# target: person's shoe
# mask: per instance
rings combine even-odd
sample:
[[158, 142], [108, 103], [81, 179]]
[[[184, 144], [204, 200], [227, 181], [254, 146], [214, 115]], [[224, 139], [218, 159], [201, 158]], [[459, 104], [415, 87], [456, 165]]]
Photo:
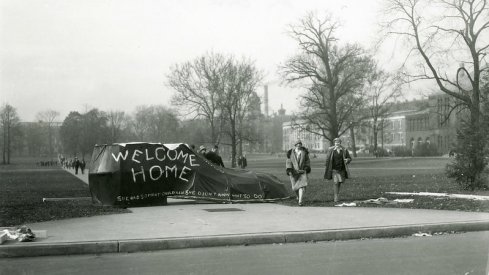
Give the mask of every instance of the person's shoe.
[[298, 202], [299, 207], [300, 206], [303, 206], [303, 202]]

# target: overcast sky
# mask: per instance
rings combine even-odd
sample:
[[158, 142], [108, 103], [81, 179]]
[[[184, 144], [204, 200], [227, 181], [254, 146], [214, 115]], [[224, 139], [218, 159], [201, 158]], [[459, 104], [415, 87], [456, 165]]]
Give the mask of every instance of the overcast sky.
[[[286, 33], [288, 24], [295, 23], [309, 11], [330, 12], [342, 22], [340, 38], [345, 42], [357, 42], [369, 47], [375, 38], [380, 0], [170, 0], [0, 0], [0, 104], [8, 103], [16, 108], [22, 121], [33, 121], [38, 112], [52, 109], [60, 112], [60, 121], [71, 111], [85, 112], [87, 108], [95, 107], [105, 111], [121, 109], [131, 114], [138, 105], [162, 104], [171, 107], [169, 102], [173, 91], [165, 85], [171, 65], [191, 60], [210, 51], [248, 57], [256, 62], [257, 67], [266, 73], [265, 82], [269, 84], [270, 108], [272, 112], [278, 110], [282, 103], [288, 114], [297, 109], [297, 100], [300, 90], [282, 87], [277, 72], [277, 66], [296, 52], [297, 46]], [[261, 87], [259, 94], [264, 94]]]

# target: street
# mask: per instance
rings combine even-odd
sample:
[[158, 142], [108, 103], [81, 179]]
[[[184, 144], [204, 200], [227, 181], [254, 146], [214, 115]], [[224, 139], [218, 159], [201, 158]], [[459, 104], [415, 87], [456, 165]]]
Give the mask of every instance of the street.
[[489, 251], [489, 231], [422, 237], [414, 237], [387, 239], [375, 239], [311, 243], [262, 245], [172, 250], [127, 254], [112, 254], [22, 258], [0, 259], [0, 274], [181, 274], [354, 274], [487, 274]]

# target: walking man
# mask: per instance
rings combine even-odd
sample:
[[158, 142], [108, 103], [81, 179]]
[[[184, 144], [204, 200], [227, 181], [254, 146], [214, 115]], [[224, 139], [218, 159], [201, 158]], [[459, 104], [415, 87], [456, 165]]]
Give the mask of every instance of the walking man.
[[77, 157], [75, 157], [74, 166], [75, 170], [75, 174], [78, 174], [78, 170], [80, 166], [80, 162]]
[[351, 158], [347, 149], [342, 146], [340, 137], [333, 140], [334, 146], [328, 148], [326, 156], [326, 165], [324, 177], [325, 179], [330, 180], [332, 179], [334, 184], [333, 188], [334, 194], [334, 202], [338, 202], [341, 185], [349, 176], [348, 165], [351, 161]]

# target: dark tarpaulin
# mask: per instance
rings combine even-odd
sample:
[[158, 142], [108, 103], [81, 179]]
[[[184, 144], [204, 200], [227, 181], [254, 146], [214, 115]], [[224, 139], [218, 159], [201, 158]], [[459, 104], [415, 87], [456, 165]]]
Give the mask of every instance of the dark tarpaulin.
[[107, 205], [156, 204], [165, 200], [166, 196], [175, 196], [187, 198], [197, 198], [222, 201], [270, 201], [287, 198], [289, 196], [285, 187], [275, 176], [264, 173], [255, 173], [247, 170], [229, 169], [216, 166], [184, 144], [136, 143], [100, 145], [95, 146], [89, 168], [89, 188], [94, 202], [100, 204]]

